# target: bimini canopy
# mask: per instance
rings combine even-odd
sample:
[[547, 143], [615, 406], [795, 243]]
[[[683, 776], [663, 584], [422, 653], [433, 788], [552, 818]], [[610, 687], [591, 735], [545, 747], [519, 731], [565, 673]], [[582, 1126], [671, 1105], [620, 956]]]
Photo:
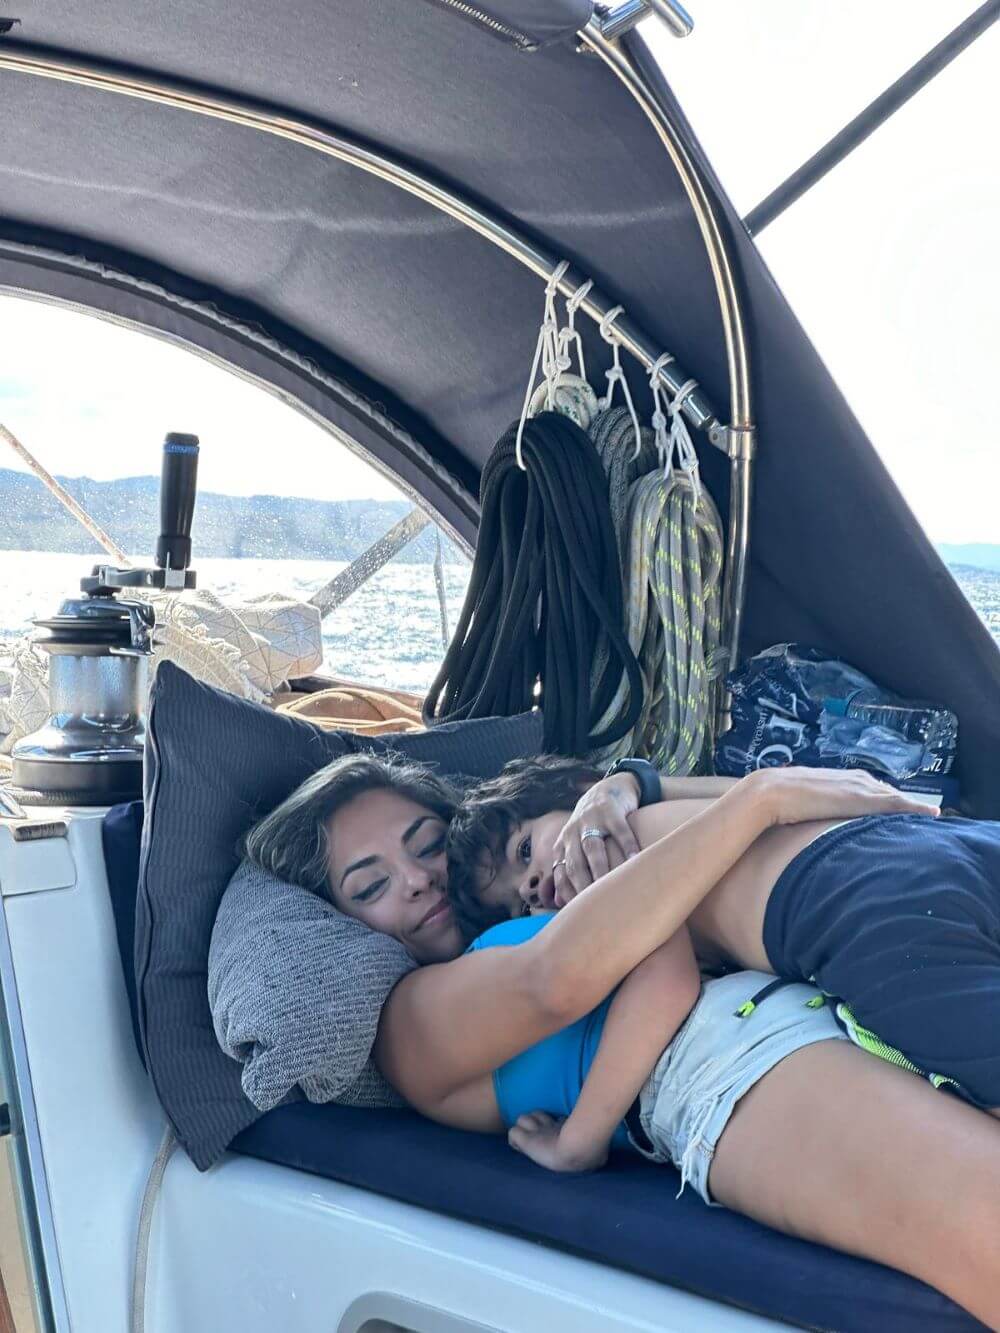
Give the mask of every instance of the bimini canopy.
[[[702, 434], [703, 473], [725, 511], [731, 480], [742, 512], [756, 426], [755, 489], [742, 652], [792, 638], [826, 645], [902, 693], [941, 699], [957, 710], [963, 730], [962, 780], [976, 812], [1000, 814], [1000, 787], [989, 784], [1000, 765], [1000, 654], [925, 538], [787, 306], [721, 188], [639, 34], [603, 38], [589, 0], [310, 0], [282, 8], [257, 0], [177, 0], [168, 6], [113, 0], [97, 7], [50, 0], [44, 5], [5, 8], [0, 37], [0, 287], [88, 307], [200, 348], [289, 396], [393, 472], [469, 541], [475, 538], [478, 472], [494, 441], [519, 411], [541, 311], [544, 274], [563, 258], [573, 265], [568, 283], [594, 279], [594, 314], [621, 303], [626, 340], [653, 357], [666, 350], [699, 385], [691, 415], [729, 428]], [[587, 348], [592, 365], [607, 355], [591, 325]]]

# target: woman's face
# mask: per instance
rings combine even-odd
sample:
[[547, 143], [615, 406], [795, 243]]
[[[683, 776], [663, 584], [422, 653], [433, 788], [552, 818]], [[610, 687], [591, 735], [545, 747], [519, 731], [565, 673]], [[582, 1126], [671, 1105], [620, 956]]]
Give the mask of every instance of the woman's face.
[[328, 822], [330, 849], [328, 882], [334, 906], [374, 929], [397, 938], [420, 964], [447, 961], [460, 955], [465, 945], [446, 893], [445, 823], [425, 807], [396, 792], [378, 789], [362, 793], [339, 809]]
[[512, 917], [555, 910], [553, 864], [555, 860], [555, 843], [569, 817], [569, 811], [554, 811], [535, 818], [523, 820], [514, 827], [490, 865], [484, 866], [479, 897], [484, 906], [500, 909]]

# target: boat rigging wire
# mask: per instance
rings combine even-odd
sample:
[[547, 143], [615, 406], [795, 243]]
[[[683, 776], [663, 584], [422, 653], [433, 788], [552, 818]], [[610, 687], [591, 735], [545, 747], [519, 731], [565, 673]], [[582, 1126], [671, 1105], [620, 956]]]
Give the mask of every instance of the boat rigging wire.
[[887, 120], [1000, 18], [1000, 0], [988, 0], [897, 80], [806, 162], [746, 215], [743, 223], [752, 236], [756, 236], [839, 164]]
[[319, 609], [321, 620], [342, 604], [375, 573], [391, 560], [429, 525], [430, 518], [418, 508], [414, 508], [356, 558], [352, 563], [314, 593], [309, 600], [309, 604]]
[[7, 427], [0, 423], [0, 439], [4, 440], [26, 464], [34, 474], [66, 509], [104, 549], [121, 568], [132, 568], [132, 561], [105, 531], [79, 504], [42, 465]]

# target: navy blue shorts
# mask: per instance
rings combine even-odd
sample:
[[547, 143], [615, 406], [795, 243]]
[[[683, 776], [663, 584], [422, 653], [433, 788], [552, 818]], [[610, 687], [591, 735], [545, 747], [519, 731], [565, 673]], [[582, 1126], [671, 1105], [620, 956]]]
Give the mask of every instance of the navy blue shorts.
[[968, 1101], [984, 1107], [1000, 1107], [1000, 822], [890, 814], [852, 821], [807, 846], [785, 869], [772, 892], [764, 920], [764, 946], [777, 976], [810, 981], [848, 1004], [858, 1021], [925, 1071], [953, 1078]]

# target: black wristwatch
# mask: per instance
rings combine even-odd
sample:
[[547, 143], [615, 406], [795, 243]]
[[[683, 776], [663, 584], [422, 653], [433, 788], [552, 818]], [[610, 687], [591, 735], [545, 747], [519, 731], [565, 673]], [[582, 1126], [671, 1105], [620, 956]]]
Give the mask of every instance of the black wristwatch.
[[639, 784], [639, 808], [658, 803], [663, 799], [659, 771], [649, 762], [639, 758], [623, 758], [614, 762], [604, 776], [611, 777], [622, 772], [632, 773], [637, 779]]

